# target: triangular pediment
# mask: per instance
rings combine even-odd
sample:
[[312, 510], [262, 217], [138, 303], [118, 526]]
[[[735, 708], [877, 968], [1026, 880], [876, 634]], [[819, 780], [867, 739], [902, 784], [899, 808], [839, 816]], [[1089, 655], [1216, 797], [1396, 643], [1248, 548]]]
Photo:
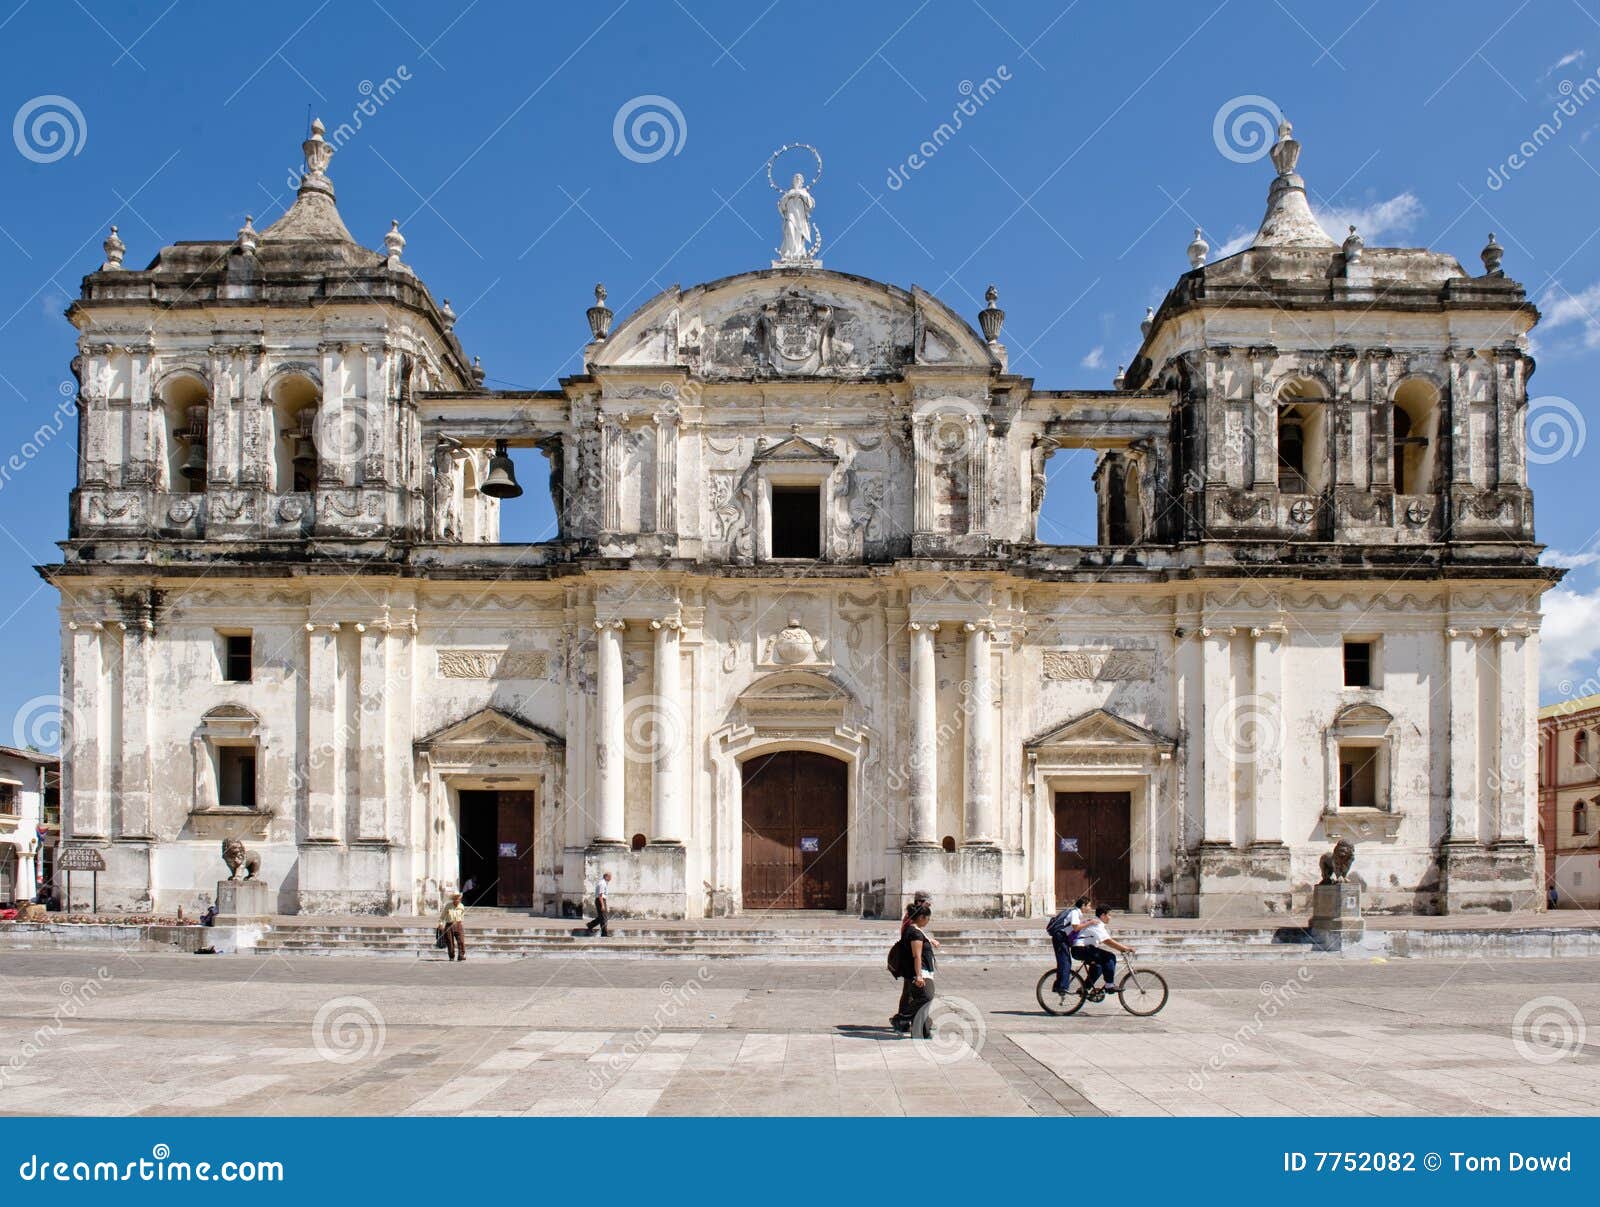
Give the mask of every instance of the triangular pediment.
[[446, 748], [475, 747], [560, 746], [565, 743], [558, 735], [498, 709], [488, 707], [417, 741], [417, 747], [425, 751]]
[[792, 435], [778, 443], [756, 453], [753, 460], [757, 462], [792, 461], [818, 461], [834, 463], [839, 460], [837, 454], [799, 435]]
[[1156, 733], [1103, 709], [1096, 709], [1072, 719], [1032, 739], [1025, 745], [1029, 748], [1062, 746], [1115, 748], [1136, 747], [1143, 749], [1171, 750], [1176, 744]]

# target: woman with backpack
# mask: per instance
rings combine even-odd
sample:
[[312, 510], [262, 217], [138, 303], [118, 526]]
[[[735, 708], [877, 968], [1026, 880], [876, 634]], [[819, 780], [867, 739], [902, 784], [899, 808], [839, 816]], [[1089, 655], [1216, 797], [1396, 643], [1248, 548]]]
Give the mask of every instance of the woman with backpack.
[[899, 1007], [890, 1023], [896, 1032], [911, 1034], [913, 1038], [927, 1039], [930, 1033], [929, 1010], [934, 997], [933, 976], [935, 967], [934, 942], [924, 929], [931, 916], [929, 904], [914, 902], [909, 910], [899, 945], [903, 950], [899, 963], [902, 986]]

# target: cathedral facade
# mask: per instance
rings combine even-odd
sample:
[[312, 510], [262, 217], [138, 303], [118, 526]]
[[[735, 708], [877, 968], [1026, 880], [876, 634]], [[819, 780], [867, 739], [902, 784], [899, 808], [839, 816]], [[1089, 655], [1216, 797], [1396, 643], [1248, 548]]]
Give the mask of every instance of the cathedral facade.
[[[1274, 148], [1267, 212], [1250, 247], [1212, 263], [1201, 235], [1114, 390], [1054, 390], [1009, 370], [995, 291], [973, 325], [931, 295], [821, 267], [803, 177], [781, 195], [782, 243], [772, 266], [661, 294], [619, 318], [596, 290], [582, 372], [545, 391], [490, 391], [391, 229], [380, 253], [358, 244], [340, 218], [327, 170], [333, 151], [315, 126], [297, 199], [277, 224], [224, 241], [178, 243], [135, 270], [115, 232], [68, 314], [78, 331], [79, 461], [63, 560], [40, 571], [61, 593], [65, 842], [102, 853], [101, 907], [159, 911], [206, 902], [223, 874], [219, 840], [243, 839], [283, 913], [418, 913], [463, 886], [470, 902], [561, 914], [609, 870], [618, 912], [671, 918], [809, 908], [885, 916], [925, 889], [946, 915], [1035, 916], [1082, 892], [1138, 912], [1244, 919], [1304, 914], [1319, 857], [1336, 838], [1353, 839], [1366, 909], [1396, 913], [1537, 907], [1543, 896], [1534, 764], [1540, 569], [1523, 448], [1533, 309], [1491, 240], [1476, 275], [1446, 253], [1334, 243], [1310, 215], [1288, 125]], [[1098, 543], [1068, 548], [1038, 539], [1052, 453], [1095, 449]], [[557, 531], [538, 544], [500, 541], [500, 510], [539, 457], [547, 458]]]

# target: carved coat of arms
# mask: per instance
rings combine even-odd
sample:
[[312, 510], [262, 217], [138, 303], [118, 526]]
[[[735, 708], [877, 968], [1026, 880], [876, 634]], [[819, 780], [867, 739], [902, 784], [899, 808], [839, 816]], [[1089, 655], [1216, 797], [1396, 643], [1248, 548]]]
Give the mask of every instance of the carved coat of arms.
[[831, 362], [834, 319], [832, 306], [792, 294], [777, 301], [763, 304], [756, 326], [759, 359], [762, 367], [778, 373], [817, 373]]

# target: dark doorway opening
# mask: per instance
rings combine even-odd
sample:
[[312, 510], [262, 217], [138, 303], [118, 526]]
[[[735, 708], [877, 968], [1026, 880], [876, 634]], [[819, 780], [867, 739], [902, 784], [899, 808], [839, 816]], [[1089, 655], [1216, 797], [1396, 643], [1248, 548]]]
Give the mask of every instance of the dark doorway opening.
[[820, 555], [821, 523], [821, 489], [816, 486], [786, 486], [774, 485], [772, 489], [771, 524], [773, 557], [817, 559]]
[[464, 790], [459, 793], [460, 805], [458, 882], [461, 886], [465, 906], [531, 907], [533, 903], [533, 825], [534, 793], [526, 791], [492, 791]]
[[845, 763], [825, 755], [798, 751], [784, 751], [751, 759], [743, 765], [743, 906], [747, 909], [845, 909], [848, 866], [848, 794]]
[[1130, 793], [1074, 793], [1055, 794], [1056, 896], [1058, 907], [1071, 904], [1079, 896], [1089, 896], [1095, 904], [1127, 909], [1130, 891], [1131, 803]]

